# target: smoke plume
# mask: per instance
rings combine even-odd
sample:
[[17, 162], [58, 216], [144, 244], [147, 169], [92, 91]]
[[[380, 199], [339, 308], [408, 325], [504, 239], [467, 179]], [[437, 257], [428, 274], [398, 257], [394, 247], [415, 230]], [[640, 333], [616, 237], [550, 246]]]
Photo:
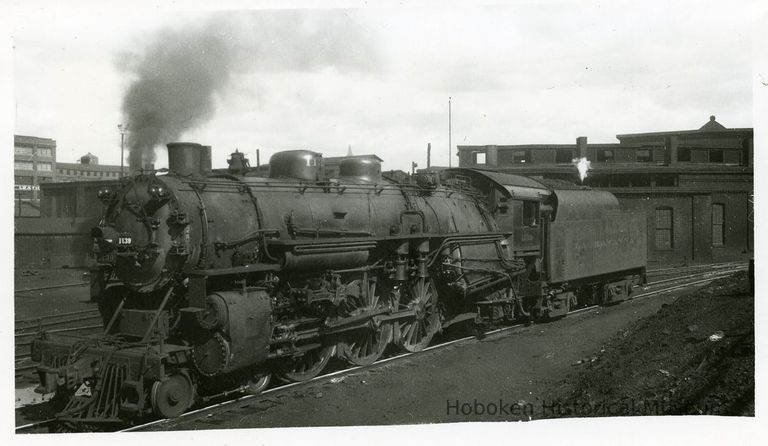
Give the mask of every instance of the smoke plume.
[[230, 86], [233, 75], [256, 71], [310, 71], [331, 65], [343, 70], [370, 71], [377, 63], [376, 51], [360, 24], [346, 13], [338, 11], [321, 11], [310, 14], [302, 11], [256, 11], [236, 13], [218, 13], [204, 22], [160, 31], [140, 53], [123, 53], [117, 64], [133, 73], [134, 77], [124, 96], [122, 109], [129, 128], [126, 140], [129, 151], [129, 165], [132, 171], [155, 161], [154, 148], [172, 141], [177, 141], [185, 132], [204, 123], [215, 114], [216, 99]]

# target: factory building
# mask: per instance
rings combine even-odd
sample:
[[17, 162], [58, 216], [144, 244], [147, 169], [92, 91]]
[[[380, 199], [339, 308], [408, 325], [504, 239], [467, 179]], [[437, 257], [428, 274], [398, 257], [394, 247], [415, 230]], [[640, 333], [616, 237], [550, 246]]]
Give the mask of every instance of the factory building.
[[[666, 264], [703, 263], [746, 259], [754, 256], [753, 189], [753, 128], [726, 128], [712, 116], [703, 126], [694, 130], [668, 131], [617, 135], [618, 143], [588, 144], [586, 136], [577, 138], [576, 144], [458, 146], [460, 166], [565, 180], [610, 191], [617, 196], [623, 208], [643, 212], [647, 218], [649, 267]], [[589, 160], [590, 168], [584, 181], [580, 177], [574, 162], [582, 158]]]

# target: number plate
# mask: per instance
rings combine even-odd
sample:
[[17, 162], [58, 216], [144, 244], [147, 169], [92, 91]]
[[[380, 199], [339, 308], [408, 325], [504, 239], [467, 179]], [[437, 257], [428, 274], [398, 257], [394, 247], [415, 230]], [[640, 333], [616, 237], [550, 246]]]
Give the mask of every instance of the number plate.
[[122, 246], [131, 245], [132, 243], [132, 237], [130, 236], [119, 236], [117, 239], [117, 244]]

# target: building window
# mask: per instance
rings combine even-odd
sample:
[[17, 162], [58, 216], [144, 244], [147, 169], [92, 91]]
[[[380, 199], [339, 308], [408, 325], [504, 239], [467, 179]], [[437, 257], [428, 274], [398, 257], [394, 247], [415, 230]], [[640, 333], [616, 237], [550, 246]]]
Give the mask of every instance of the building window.
[[34, 167], [32, 162], [15, 161], [14, 164], [14, 169], [17, 170], [34, 170]]
[[652, 162], [653, 160], [653, 154], [651, 149], [637, 149], [636, 152], [636, 161], [639, 162]]
[[477, 165], [482, 165], [486, 164], [486, 153], [484, 152], [473, 152], [473, 163]]
[[14, 153], [18, 155], [33, 155], [33, 149], [29, 147], [23, 147], [15, 146], [14, 149]]
[[31, 176], [24, 176], [19, 175], [15, 176], [15, 184], [24, 185], [30, 185], [34, 184], [33, 181], [33, 177]]
[[574, 161], [573, 150], [569, 149], [556, 149], [556, 164], [569, 164]]
[[682, 162], [690, 162], [691, 160], [691, 149], [687, 147], [680, 147], [678, 150], [678, 157], [677, 161]]
[[724, 204], [712, 204], [712, 242], [714, 246], [724, 246]]
[[656, 175], [654, 178], [655, 186], [660, 187], [672, 187], [676, 186], [676, 175]]
[[40, 171], [44, 171], [48, 172], [52, 171], [52, 164], [50, 163], [39, 163], [41, 162], [37, 163], [37, 170]]
[[42, 149], [37, 149], [37, 152], [38, 156], [45, 157], [50, 157], [52, 156], [52, 152], [51, 149], [44, 149], [40, 148]]
[[614, 160], [614, 151], [612, 150], [598, 150], [597, 155], [597, 161], [600, 162], [613, 162]]
[[672, 208], [666, 207], [662, 207], [660, 208], [656, 208], [655, 213], [655, 245], [656, 249], [673, 249], [673, 212]]
[[513, 162], [514, 164], [518, 164], [529, 163], [530, 161], [530, 151], [524, 150], [526, 151], [514, 151], [513, 158]]
[[714, 163], [721, 163], [724, 161], [723, 150], [721, 149], [713, 149], [709, 150], [709, 162]]

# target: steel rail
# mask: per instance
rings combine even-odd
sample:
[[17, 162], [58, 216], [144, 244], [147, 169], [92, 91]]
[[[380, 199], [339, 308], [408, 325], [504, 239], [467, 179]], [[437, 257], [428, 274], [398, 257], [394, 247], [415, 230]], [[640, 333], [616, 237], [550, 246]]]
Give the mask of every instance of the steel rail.
[[29, 292], [43, 290], [60, 288], [73, 287], [84, 286], [89, 285], [89, 282], [77, 282], [79, 283], [74, 283], [54, 285], [40, 287], [20, 289], [21, 290], [14, 290], [14, 294], [24, 293]]
[[98, 309], [92, 308], [91, 309], [81, 310], [71, 312], [63, 313], [49, 314], [30, 318], [14, 320], [15, 325], [31, 323], [36, 323], [40, 320], [79, 315], [90, 313], [98, 313]]

